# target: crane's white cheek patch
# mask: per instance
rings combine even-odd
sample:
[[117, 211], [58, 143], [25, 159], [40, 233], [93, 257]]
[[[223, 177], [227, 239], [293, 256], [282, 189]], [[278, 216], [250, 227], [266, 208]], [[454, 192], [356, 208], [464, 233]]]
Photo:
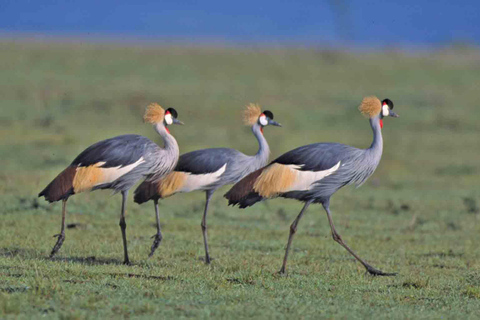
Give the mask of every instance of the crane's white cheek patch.
[[171, 125], [173, 123], [173, 119], [171, 114], [169, 113], [165, 115], [165, 121], [167, 125]]
[[211, 184], [218, 181], [219, 177], [225, 172], [227, 163], [218, 170], [212, 173], [202, 174], [193, 174], [187, 173], [186, 181], [183, 185], [177, 192], [189, 192], [197, 190], [201, 190], [205, 188]]
[[76, 172], [73, 183], [73, 187], [76, 194], [77, 193], [89, 190], [96, 186], [113, 182], [122, 176], [126, 174], [145, 161], [142, 157], [134, 163], [129, 165], [107, 168], [101, 168], [107, 162], [99, 162], [93, 165], [86, 167], [77, 167]]
[[389, 116], [390, 112], [388, 105], [383, 105], [382, 108], [382, 114], [384, 117]]
[[259, 117], [259, 123], [263, 126], [264, 126], [268, 125], [268, 121], [265, 115], [263, 115]]
[[293, 184], [289, 186], [287, 191], [304, 191], [312, 189], [314, 183], [319, 181], [332, 174], [338, 170], [340, 166], [340, 160], [336, 165], [329, 169], [321, 171], [305, 171], [295, 170], [301, 168], [298, 166], [293, 166], [295, 165], [289, 166], [297, 172], [296, 178]]

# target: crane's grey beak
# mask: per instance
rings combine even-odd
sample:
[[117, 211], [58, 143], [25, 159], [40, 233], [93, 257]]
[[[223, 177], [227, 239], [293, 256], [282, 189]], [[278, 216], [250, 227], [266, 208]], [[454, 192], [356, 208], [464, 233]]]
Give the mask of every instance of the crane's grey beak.
[[184, 124], [183, 122], [178, 120], [175, 118], [173, 118], [173, 124], [181, 125], [185, 125]]
[[283, 126], [279, 123], [273, 120], [269, 119], [268, 120], [268, 124], [271, 125], [282, 127]]
[[398, 118], [399, 116], [399, 115], [395, 113], [391, 110], [389, 112], [389, 116], [392, 117]]

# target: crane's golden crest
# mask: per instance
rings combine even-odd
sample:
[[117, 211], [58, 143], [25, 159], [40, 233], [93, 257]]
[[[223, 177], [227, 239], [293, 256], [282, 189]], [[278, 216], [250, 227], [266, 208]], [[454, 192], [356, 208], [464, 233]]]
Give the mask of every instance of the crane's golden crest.
[[159, 123], [163, 121], [164, 120], [165, 110], [157, 103], [152, 103], [147, 106], [147, 107], [143, 118], [145, 122], [153, 124]]
[[243, 118], [244, 124], [250, 126], [254, 125], [258, 120], [259, 117], [262, 113], [260, 106], [257, 104], [251, 103], [246, 106], [246, 107], [244, 111]]
[[382, 110], [382, 108], [381, 101], [375, 96], [368, 96], [370, 97], [365, 97], [362, 101], [362, 102], [358, 109], [365, 116], [371, 118], [378, 115]]
[[287, 166], [282, 164], [274, 163], [263, 171], [254, 183], [253, 188], [260, 196], [265, 197], [272, 197], [284, 192], [293, 184], [297, 177], [297, 173], [293, 170]]

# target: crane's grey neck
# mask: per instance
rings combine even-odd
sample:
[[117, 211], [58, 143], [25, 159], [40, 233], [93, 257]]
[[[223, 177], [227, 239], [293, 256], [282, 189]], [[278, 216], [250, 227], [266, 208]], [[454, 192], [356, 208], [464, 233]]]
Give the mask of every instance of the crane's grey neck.
[[176, 152], [177, 156], [179, 152], [179, 148], [176, 140], [167, 130], [167, 129], [163, 123], [159, 123], [154, 126], [155, 130], [162, 138], [164, 142], [164, 150], [165, 150], [169, 153], [175, 154]]
[[380, 124], [380, 115], [369, 119], [370, 120], [370, 124], [372, 128], [373, 132], [373, 141], [371, 145], [367, 150], [368, 150], [379, 157], [381, 157], [383, 150], [383, 141]]
[[252, 126], [252, 131], [255, 136], [257, 139], [259, 144], [259, 148], [257, 153], [256, 153], [254, 157], [257, 163], [261, 165], [261, 166], [265, 165], [268, 161], [269, 156], [270, 154], [270, 150], [267, 142], [261, 130], [262, 126], [257, 123]]

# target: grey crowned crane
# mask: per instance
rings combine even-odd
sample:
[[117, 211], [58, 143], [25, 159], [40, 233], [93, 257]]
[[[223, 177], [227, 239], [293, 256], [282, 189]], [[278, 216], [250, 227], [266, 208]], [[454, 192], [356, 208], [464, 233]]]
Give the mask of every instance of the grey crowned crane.
[[208, 265], [211, 261], [209, 253], [207, 234], [207, 214], [211, 197], [217, 189], [225, 185], [235, 183], [248, 174], [264, 166], [268, 161], [270, 151], [268, 144], [263, 134], [263, 128], [269, 125], [282, 126], [273, 120], [274, 116], [270, 111], [262, 111], [258, 105], [249, 104], [244, 111], [244, 124], [251, 126], [254, 135], [257, 139], [259, 144], [258, 152], [253, 156], [248, 156], [234, 149], [226, 148], [215, 148], [198, 150], [181, 155], [174, 171], [162, 179], [156, 182], [145, 181], [134, 192], [134, 200], [138, 205], [153, 199], [157, 224], [157, 233], [151, 238], [155, 238], [151, 248], [150, 257], [154, 254], [162, 239], [158, 208], [158, 200], [171, 196], [177, 193], [182, 193], [201, 190], [206, 192], [206, 200], [204, 212], [201, 224], [205, 249], [205, 261]]
[[399, 117], [392, 111], [393, 105], [391, 100], [385, 99], [381, 102], [377, 97], [365, 97], [360, 105], [359, 110], [368, 117], [373, 131], [373, 141], [369, 149], [359, 149], [346, 145], [335, 143], [317, 143], [300, 147], [283, 154], [268, 165], [250, 174], [237, 183], [224, 195], [229, 201], [229, 205], [238, 205], [242, 208], [249, 207], [262, 200], [277, 197], [295, 199], [304, 202], [304, 206], [290, 227], [290, 232], [283, 262], [280, 273], [284, 274], [291, 244], [299, 222], [309, 205], [313, 203], [321, 203], [326, 211], [333, 239], [342, 246], [360, 262], [370, 274], [385, 276], [396, 275], [392, 273], [386, 273], [374, 268], [356, 254], [343, 240], [335, 229], [329, 208], [330, 198], [336, 191], [348, 184], [354, 184], [358, 187], [362, 184], [372, 175], [379, 163], [382, 155], [383, 143], [381, 131], [384, 117]]
[[125, 208], [128, 191], [137, 181], [144, 177], [153, 180], [159, 179], [173, 170], [178, 161], [179, 153], [178, 145], [175, 139], [170, 133], [167, 127], [172, 124], [184, 124], [177, 119], [177, 111], [172, 108], [165, 110], [154, 102], [147, 107], [144, 117], [145, 122], [153, 124], [156, 131], [163, 139], [164, 143], [163, 149], [147, 138], [139, 135], [130, 134], [119, 136], [98, 142], [89, 147], [77, 156], [69, 166], [63, 171], [39, 193], [39, 197], [44, 196], [47, 201], [54, 202], [62, 200], [62, 220], [60, 234], [55, 235], [58, 239], [51, 252], [50, 257], [54, 256], [61, 247], [65, 239], [65, 226], [66, 204], [69, 197], [80, 192], [102, 189], [113, 189], [115, 193], [122, 192], [122, 202], [120, 220], [120, 226], [122, 234], [124, 251], [124, 263], [129, 264], [126, 235]]

